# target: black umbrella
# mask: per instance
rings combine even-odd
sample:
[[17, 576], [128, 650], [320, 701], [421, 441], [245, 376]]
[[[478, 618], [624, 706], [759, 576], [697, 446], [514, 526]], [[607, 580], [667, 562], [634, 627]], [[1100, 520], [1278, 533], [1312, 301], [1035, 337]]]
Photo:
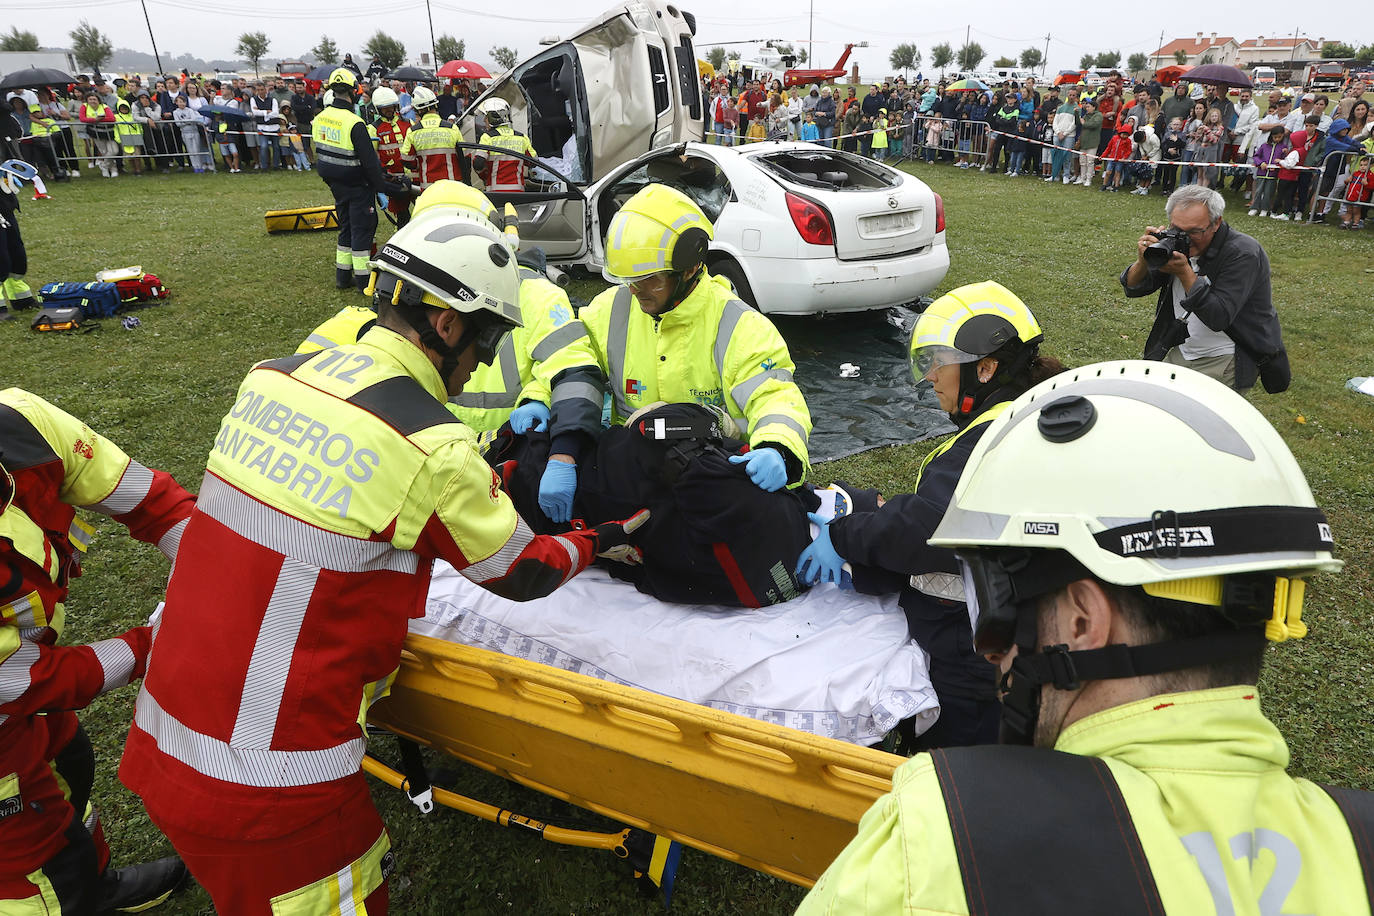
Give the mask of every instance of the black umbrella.
[[239, 109], [219, 104], [209, 104], [202, 107], [202, 111], [207, 111], [215, 113], [231, 119], [250, 120], [253, 116]]
[[332, 65], [328, 65], [315, 68], [306, 74], [304, 78], [308, 80], [317, 81], [323, 81], [327, 79], [338, 66]]
[[1187, 81], [1191, 82], [1238, 88], [1252, 88], [1252, 82], [1243, 72], [1234, 66], [1218, 64], [1204, 64], [1187, 71], [1184, 77]]
[[411, 82], [420, 81], [435, 81], [436, 77], [433, 73], [414, 66], [404, 66], [385, 74], [385, 78]]
[[30, 67], [6, 75], [0, 82], [0, 91], [20, 89], [33, 89], [52, 86], [65, 86], [74, 82], [74, 78], [60, 70], [49, 68]]

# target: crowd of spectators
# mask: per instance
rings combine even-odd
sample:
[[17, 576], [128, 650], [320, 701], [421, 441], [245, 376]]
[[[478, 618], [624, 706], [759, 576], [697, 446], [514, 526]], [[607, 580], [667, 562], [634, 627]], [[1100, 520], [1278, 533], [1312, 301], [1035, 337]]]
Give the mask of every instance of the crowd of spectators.
[[861, 96], [857, 87], [819, 86], [783, 88], [779, 80], [736, 83], [719, 79], [709, 82], [708, 131], [717, 144], [786, 139], [814, 142], [881, 160], [920, 159], [1014, 177], [1033, 176], [1051, 182], [1147, 195], [1153, 191], [1166, 195], [1188, 183], [1221, 189], [1226, 181], [1250, 203], [1249, 214], [1288, 221], [1312, 213], [1311, 222], [1323, 222], [1329, 212], [1340, 212], [1343, 226], [1360, 227], [1369, 194], [1369, 166], [1374, 157], [1374, 126], [1361, 82], [1356, 81], [1335, 101], [1328, 95], [1269, 92], [1263, 111], [1248, 88], [1232, 97], [1225, 88], [1181, 82], [1171, 88], [1154, 81], [1131, 84], [1114, 71], [1102, 86], [1039, 86], [1034, 78], [981, 91], [953, 88], [945, 81], [893, 79], [872, 84]]
[[[21, 134], [23, 155], [49, 180], [62, 181], [97, 172], [107, 178], [156, 172], [187, 171], [197, 173], [287, 170], [310, 171], [313, 165], [312, 122], [327, 100], [306, 79], [266, 78], [207, 79], [185, 73], [149, 78], [147, 85], [139, 74], [112, 80], [82, 75], [71, 86], [10, 92], [7, 102]], [[401, 117], [417, 121], [410, 94], [414, 84], [383, 80], [378, 74], [375, 84], [363, 82], [356, 110], [369, 124], [377, 118], [370, 100], [371, 92], [384, 82], [399, 95]], [[440, 116], [460, 116], [474, 95], [467, 81], [449, 81], [436, 89]]]

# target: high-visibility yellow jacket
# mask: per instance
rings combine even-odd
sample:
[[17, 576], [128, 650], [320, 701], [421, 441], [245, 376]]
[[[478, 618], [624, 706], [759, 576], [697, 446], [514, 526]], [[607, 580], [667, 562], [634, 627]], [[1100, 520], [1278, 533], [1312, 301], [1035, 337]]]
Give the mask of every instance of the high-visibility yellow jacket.
[[176, 829], [241, 840], [278, 837], [303, 828], [359, 790], [367, 706], [387, 692], [399, 661], [408, 618], [422, 616], [432, 560], [441, 558], [486, 589], [520, 601], [547, 594], [589, 565], [597, 548], [595, 532], [536, 537], [517, 514], [495, 474], [475, 451], [475, 436], [444, 409], [446, 389], [437, 369], [417, 346], [391, 330], [376, 326], [354, 344], [262, 363], [248, 372], [212, 446], [197, 506], [184, 534], [155, 638], [156, 663], [142, 686], [120, 773], [168, 834]]
[[[1290, 754], [1280, 733], [1263, 715], [1255, 687], [1240, 686], [1156, 696], [1088, 716], [1063, 731], [1056, 750], [1105, 759], [1122, 793], [1168, 915], [1227, 913], [1244, 916], [1278, 912], [1367, 916], [1370, 910], [1352, 835], [1335, 802], [1318, 786], [1285, 773]], [[929, 754], [920, 754], [896, 770], [892, 792], [879, 799], [862, 818], [857, 835], [826, 871], [798, 910], [799, 914], [935, 914], [957, 916], [970, 913], [940, 784]], [[1024, 831], [1029, 842], [1054, 842], [1008, 810], [1007, 829]], [[982, 875], [995, 881], [998, 868], [1015, 869], [1017, 862], [990, 863]], [[1102, 913], [1111, 913], [1111, 901], [1103, 901]]]
[[368, 306], [348, 305], [315, 328], [299, 346], [295, 352], [299, 354], [313, 353], [321, 350], [356, 343], [376, 322], [377, 312]]
[[[773, 443], [784, 446], [798, 462], [801, 471], [791, 482], [801, 482], [808, 468], [808, 439], [812, 423], [804, 397], [793, 380], [794, 365], [785, 342], [769, 319], [735, 297], [727, 280], [710, 276], [703, 267], [701, 279], [682, 303], [662, 316], [650, 317], [637, 305], [627, 286], [620, 286], [601, 293], [579, 315], [588, 332], [587, 340], [570, 343], [569, 363], [575, 356], [580, 367], [596, 367], [612, 395], [612, 422], [621, 423], [642, 406], [661, 401], [714, 405], [726, 409], [752, 447]], [[591, 376], [571, 370], [554, 379], [554, 436], [568, 429], [589, 429], [575, 417], [601, 416], [601, 391], [590, 388]]]
[[[56, 912], [44, 908], [40, 887], [48, 881], [37, 871], [67, 844], [67, 827], [86, 813], [71, 808], [68, 787], [58, 781], [52, 760], [72, 739], [79, 725], [72, 711], [86, 706], [95, 696], [142, 676], [151, 638], [149, 627], [136, 627], [121, 636], [84, 646], [57, 646], [70, 580], [80, 574], [80, 561], [94, 529], [75, 515], [78, 506], [113, 517], [139, 540], [156, 544], [173, 560], [195, 500], [166, 473], [143, 466], [77, 418], [34, 394], [13, 387], [0, 392], [0, 641], [0, 847], [0, 913]], [[96, 845], [107, 855], [102, 839]]]
[[585, 327], [575, 317], [566, 293], [535, 270], [522, 266], [519, 301], [524, 324], [510, 335], [492, 364], [478, 366], [460, 394], [450, 399], [450, 410], [463, 422], [478, 432], [494, 431], [504, 424], [515, 407], [526, 401], [537, 401], [547, 406], [551, 399], [550, 380], [576, 359], [576, 352], [568, 349], [568, 344], [587, 338]]

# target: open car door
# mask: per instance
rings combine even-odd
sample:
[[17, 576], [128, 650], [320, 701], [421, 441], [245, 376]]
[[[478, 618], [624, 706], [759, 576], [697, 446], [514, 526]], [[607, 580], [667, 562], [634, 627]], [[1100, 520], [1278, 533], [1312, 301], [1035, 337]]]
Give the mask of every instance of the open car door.
[[512, 127], [528, 136], [538, 158], [551, 167], [544, 173], [531, 169], [525, 191], [489, 194], [498, 205], [512, 201], [520, 214], [522, 240], [544, 247], [550, 257], [562, 261], [579, 260], [586, 252], [588, 224], [585, 202], [566, 197], [558, 202], [525, 196], [546, 194], [549, 171], [566, 177], [572, 185], [583, 188], [625, 163], [654, 148], [703, 137], [703, 110], [694, 44], [695, 18], [660, 0], [642, 0], [611, 8], [571, 38], [540, 51], [498, 79], [473, 103], [460, 125], [465, 138], [478, 141], [486, 128], [479, 110], [483, 101], [498, 96], [510, 105]]

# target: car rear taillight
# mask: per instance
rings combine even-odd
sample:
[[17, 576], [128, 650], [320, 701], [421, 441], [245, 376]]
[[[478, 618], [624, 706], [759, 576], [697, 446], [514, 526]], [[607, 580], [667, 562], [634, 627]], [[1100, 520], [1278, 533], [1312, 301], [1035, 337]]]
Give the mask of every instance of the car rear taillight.
[[806, 243], [816, 245], [834, 245], [833, 222], [828, 212], [820, 205], [808, 199], [787, 191], [785, 196], [788, 209], [797, 230]]
[[937, 193], [935, 194], [936, 218], [936, 228], [935, 230], [937, 234], [945, 231], [946, 226], [945, 209], [942, 197]]

